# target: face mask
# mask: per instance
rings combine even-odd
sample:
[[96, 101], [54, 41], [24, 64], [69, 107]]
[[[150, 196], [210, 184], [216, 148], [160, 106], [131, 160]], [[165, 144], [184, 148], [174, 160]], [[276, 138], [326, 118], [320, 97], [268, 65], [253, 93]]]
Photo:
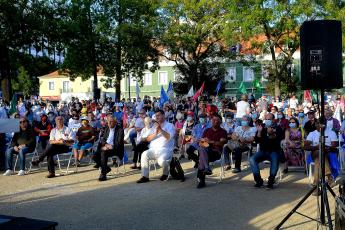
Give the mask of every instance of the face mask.
[[199, 118], [199, 122], [202, 124], [205, 124], [205, 118]]
[[291, 128], [295, 128], [296, 127], [296, 123], [289, 123], [289, 127]]
[[247, 126], [248, 124], [248, 122], [247, 121], [243, 121], [242, 119], [241, 124], [241, 126]]
[[278, 119], [282, 119], [283, 117], [283, 115], [279, 114], [277, 116]]
[[272, 121], [270, 120], [264, 120], [264, 123], [266, 127], [271, 127], [272, 125]]
[[231, 123], [232, 121], [232, 119], [228, 119], [230, 118], [226, 119], [227, 124], [228, 123]]
[[187, 118], [188, 123], [190, 120], [191, 122], [193, 118], [189, 116]]
[[304, 117], [305, 116], [304, 113], [299, 113], [298, 116], [300, 117]]
[[257, 119], [257, 114], [255, 113], [251, 115], [252, 119]]

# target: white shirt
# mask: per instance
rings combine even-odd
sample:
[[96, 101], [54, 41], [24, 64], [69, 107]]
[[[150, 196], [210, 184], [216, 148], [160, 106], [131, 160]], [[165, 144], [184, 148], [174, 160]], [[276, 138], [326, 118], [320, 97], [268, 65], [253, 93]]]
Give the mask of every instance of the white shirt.
[[143, 139], [141, 138], [146, 138], [151, 134], [152, 134], [153, 131], [151, 127], [144, 127], [141, 131], [139, 135], [137, 137], [137, 143], [141, 143], [139, 142]]
[[115, 127], [111, 129], [108, 130], [110, 130], [109, 133], [108, 137], [106, 141], [106, 143], [112, 145], [113, 147], [115, 132]]
[[[334, 131], [326, 129], [325, 132], [325, 145], [327, 146], [331, 146], [331, 142], [337, 142], [338, 140], [336, 133]], [[309, 133], [306, 140], [312, 142], [312, 146], [316, 146], [320, 144], [320, 132], [316, 130], [310, 133]]]
[[241, 118], [245, 115], [249, 114], [250, 108], [250, 106], [248, 102], [244, 101], [240, 101], [238, 102], [237, 102], [236, 106], [237, 110], [235, 119], [236, 118]]
[[[243, 130], [242, 126], [237, 126], [239, 127], [236, 127], [234, 131], [235, 135], [237, 135], [239, 139], [240, 138], [249, 139], [253, 137], [255, 137], [257, 129], [255, 128], [257, 127], [250, 127], [247, 131]], [[248, 143], [248, 147], [250, 146]]]
[[139, 118], [136, 119], [135, 124], [135, 128], [140, 128], [140, 129], [144, 128], [145, 124], [144, 126], [144, 122], [143, 119], [139, 117]]
[[289, 107], [292, 109], [296, 109], [298, 104], [298, 99], [297, 98], [295, 99], [291, 99], [293, 98], [289, 99]]
[[59, 130], [57, 128], [53, 128], [50, 133], [50, 140], [61, 140], [59, 139], [67, 140], [71, 140], [73, 139], [71, 135], [72, 134], [70, 129], [68, 127], [64, 126], [63, 127], [63, 128]]
[[68, 127], [71, 131], [71, 135], [73, 140], [76, 140], [76, 134], [78, 130], [81, 127], [82, 123], [81, 125], [80, 120], [75, 120], [71, 118], [69, 121], [68, 126]]
[[[160, 133], [150, 142], [150, 144], [149, 148], [152, 149], [150, 148], [157, 150], [164, 148], [165, 148], [169, 149], [167, 151], [171, 150], [172, 151], [174, 147], [174, 143], [175, 129], [174, 125], [170, 123], [165, 121], [161, 126], [162, 130], [163, 130], [168, 133], [169, 133], [170, 137], [171, 138], [167, 139]], [[156, 132], [156, 126], [154, 126], [150, 129], [152, 133]]]

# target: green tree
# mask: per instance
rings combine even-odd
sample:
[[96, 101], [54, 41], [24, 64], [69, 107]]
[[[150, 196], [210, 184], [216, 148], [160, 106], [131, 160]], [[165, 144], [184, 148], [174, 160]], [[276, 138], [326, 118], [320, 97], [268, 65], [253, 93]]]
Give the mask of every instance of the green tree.
[[187, 93], [187, 88], [193, 86], [196, 90], [205, 81], [205, 91], [212, 92], [215, 90], [218, 80], [223, 79], [225, 72], [223, 62], [230, 57], [227, 47], [223, 41], [224, 19], [224, 2], [217, 0], [166, 0], [162, 2], [161, 11], [161, 23], [160, 27], [162, 35], [159, 42], [162, 56], [168, 60], [175, 62], [177, 72], [176, 81], [177, 87], [173, 87], [180, 93]]
[[31, 96], [34, 91], [34, 82], [30, 77], [28, 73], [25, 69], [25, 68], [21, 66], [18, 70], [18, 76], [17, 80], [12, 80], [12, 86], [14, 90], [18, 91], [23, 92], [24, 96], [28, 97]]
[[269, 65], [270, 73], [269, 81], [273, 83], [272, 90], [277, 97], [281, 94], [281, 86], [295, 82], [294, 76], [291, 75], [290, 67], [293, 62], [293, 55], [299, 47], [299, 30], [303, 21], [308, 20], [312, 20], [321, 16], [325, 13], [320, 6], [313, 1], [303, 0], [288, 1], [268, 0], [249, 0], [245, 1], [239, 0], [231, 0], [227, 6], [226, 37], [228, 42], [233, 42], [246, 41], [250, 43], [252, 50], [260, 50], [262, 55], [267, 54], [271, 55], [271, 61]]
[[67, 34], [65, 41], [67, 51], [62, 68], [68, 71], [72, 79], [80, 75], [84, 80], [93, 76], [94, 80], [94, 94], [97, 88], [97, 69], [101, 67], [105, 74], [109, 78], [106, 82], [106, 87], [114, 87], [116, 92], [116, 98], [120, 98], [120, 85], [121, 79], [130, 73], [139, 80], [142, 78], [144, 69], [148, 69], [147, 63], [152, 60], [154, 69], [158, 67], [158, 61], [157, 52], [152, 44], [156, 19], [156, 8], [154, 1], [138, 0], [127, 1], [125, 0], [111, 1], [89, 0], [74, 0], [68, 1], [62, 6], [67, 8], [66, 28]]

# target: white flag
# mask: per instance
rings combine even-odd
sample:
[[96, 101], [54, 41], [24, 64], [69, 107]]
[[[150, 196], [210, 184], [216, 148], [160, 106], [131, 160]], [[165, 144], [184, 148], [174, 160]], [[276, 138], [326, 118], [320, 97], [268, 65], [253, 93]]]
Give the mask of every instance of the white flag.
[[194, 90], [192, 85], [187, 95], [187, 97], [193, 97], [194, 95]]

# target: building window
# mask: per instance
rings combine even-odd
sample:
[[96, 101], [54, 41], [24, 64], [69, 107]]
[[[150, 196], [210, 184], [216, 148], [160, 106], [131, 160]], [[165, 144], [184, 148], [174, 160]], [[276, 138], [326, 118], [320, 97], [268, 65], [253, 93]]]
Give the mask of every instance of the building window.
[[134, 75], [133, 77], [131, 73], [130, 75], [130, 86], [136, 86], [136, 79], [134, 77]]
[[236, 68], [234, 67], [229, 67], [231, 68], [227, 68], [226, 72], [225, 81], [230, 82], [235, 82], [236, 80]]
[[49, 90], [54, 90], [55, 89], [54, 84], [54, 82], [49, 82]]
[[252, 68], [248, 67], [243, 67], [243, 81], [246, 82], [252, 82], [254, 79], [254, 72]]
[[144, 85], [152, 85], [152, 73], [144, 73], [143, 79], [144, 83]]
[[158, 72], [158, 85], [167, 85], [168, 83], [168, 73], [166, 72]]
[[69, 81], [63, 81], [63, 87], [62, 92], [64, 93], [68, 93], [69, 91]]

